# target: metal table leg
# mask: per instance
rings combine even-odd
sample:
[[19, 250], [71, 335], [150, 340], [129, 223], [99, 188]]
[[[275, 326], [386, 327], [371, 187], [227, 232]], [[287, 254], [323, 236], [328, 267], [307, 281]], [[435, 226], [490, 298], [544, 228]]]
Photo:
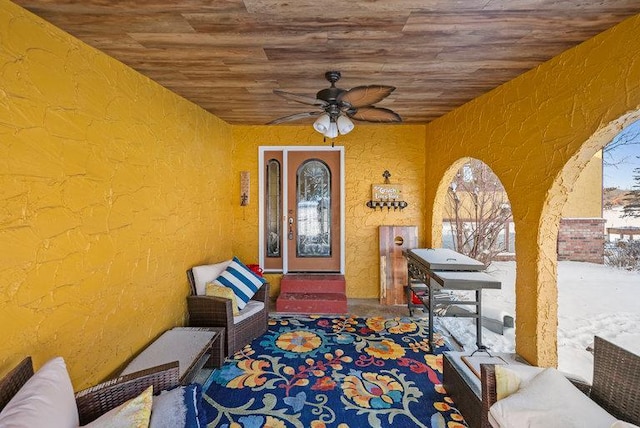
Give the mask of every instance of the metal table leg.
[[430, 283], [427, 285], [429, 297], [428, 318], [429, 327], [428, 328], [428, 342], [431, 347], [433, 347], [433, 328], [434, 316], [433, 312], [435, 299], [434, 298], [434, 293]]

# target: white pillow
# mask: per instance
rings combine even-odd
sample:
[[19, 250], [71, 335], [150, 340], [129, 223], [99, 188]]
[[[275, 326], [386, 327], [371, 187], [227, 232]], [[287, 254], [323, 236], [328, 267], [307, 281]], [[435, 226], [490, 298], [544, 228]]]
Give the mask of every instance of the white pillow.
[[45, 427], [50, 428], [78, 428], [79, 420], [78, 413], [73, 389], [64, 360], [60, 357], [56, 357], [43, 365], [22, 387], [0, 413], [0, 427], [23, 428]]
[[92, 422], [83, 426], [93, 428], [148, 428], [150, 422], [152, 403], [153, 386], [150, 386], [138, 396], [129, 400], [117, 407], [104, 414]]
[[516, 392], [504, 399], [496, 402], [490, 409], [490, 414], [500, 427], [518, 428], [523, 427], [559, 427], [568, 428], [609, 427], [616, 419], [599, 406], [569, 382], [563, 375], [553, 368], [547, 368], [533, 378]]
[[192, 268], [192, 272], [194, 277], [196, 292], [197, 295], [205, 295], [206, 285], [207, 283], [212, 282], [225, 270], [232, 260], [228, 260], [220, 263], [214, 264], [197, 266]]

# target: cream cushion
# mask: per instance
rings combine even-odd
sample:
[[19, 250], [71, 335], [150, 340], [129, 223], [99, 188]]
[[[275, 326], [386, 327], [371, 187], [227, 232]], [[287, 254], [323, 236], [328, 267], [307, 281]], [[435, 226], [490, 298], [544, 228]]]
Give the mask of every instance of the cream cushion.
[[153, 386], [150, 386], [138, 396], [111, 410], [92, 422], [83, 426], [93, 428], [148, 428], [150, 422], [152, 403]]
[[231, 262], [233, 260], [229, 260], [214, 264], [204, 265], [193, 267], [192, 270], [197, 295], [205, 295], [206, 289], [206, 284], [213, 281], [224, 272]]
[[244, 320], [249, 318], [255, 314], [263, 310], [265, 306], [264, 302], [252, 300], [250, 300], [242, 310], [241, 310], [237, 316], [234, 316], [233, 321], [234, 325], [238, 324]]
[[79, 420], [78, 413], [72, 384], [63, 358], [56, 357], [43, 365], [21, 388], [0, 413], [0, 427], [23, 428], [45, 427], [50, 428], [78, 428]]
[[612, 424], [610, 428], [640, 428], [638, 426], [624, 421], [618, 420]]
[[505, 398], [496, 402], [489, 410], [492, 421], [496, 423], [498, 427], [520, 428], [529, 427], [556, 427], [570, 428], [609, 427], [617, 420], [574, 386], [556, 369], [548, 368], [539, 373], [517, 391]]

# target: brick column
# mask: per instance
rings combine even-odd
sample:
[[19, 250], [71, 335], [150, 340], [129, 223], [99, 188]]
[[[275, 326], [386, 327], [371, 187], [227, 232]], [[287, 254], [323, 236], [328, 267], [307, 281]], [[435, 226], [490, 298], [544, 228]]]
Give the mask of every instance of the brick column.
[[563, 218], [561, 221], [558, 236], [557, 249], [559, 261], [567, 260], [587, 262], [603, 264], [604, 260], [604, 241], [605, 233], [604, 228], [606, 220], [602, 218]]

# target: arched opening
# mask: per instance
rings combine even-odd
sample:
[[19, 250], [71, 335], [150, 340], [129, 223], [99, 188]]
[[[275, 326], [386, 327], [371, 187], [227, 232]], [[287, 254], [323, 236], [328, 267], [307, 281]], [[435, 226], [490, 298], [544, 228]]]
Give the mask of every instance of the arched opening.
[[[600, 322], [606, 322], [607, 316], [603, 307], [604, 302], [609, 300], [606, 293], [611, 284], [610, 280], [599, 281], [595, 289], [590, 285], [600, 274], [578, 263], [593, 264], [593, 262], [564, 261], [561, 245], [563, 237], [558, 238], [567, 219], [567, 209], [571, 204], [571, 196], [584, 176], [595, 156], [625, 128], [640, 118], [640, 111], [633, 111], [602, 127], [586, 140], [580, 149], [564, 166], [554, 181], [543, 207], [538, 236], [538, 243], [540, 250], [536, 268], [539, 275], [539, 294], [544, 306], [538, 310], [538, 316], [545, 318], [538, 321], [545, 326], [544, 333], [547, 339], [554, 338], [557, 345], [558, 366], [561, 370], [576, 373], [583, 377], [589, 377], [592, 358], [586, 349], [593, 340], [593, 336], [603, 330]], [[581, 308], [588, 308], [586, 313], [579, 312]], [[601, 187], [592, 191], [601, 192]]]
[[[433, 235], [440, 234], [435, 247], [449, 248], [478, 260], [488, 266], [487, 272], [503, 283], [502, 290], [491, 290], [487, 289], [482, 291], [483, 308], [483, 343], [496, 352], [513, 352], [515, 348], [515, 326], [514, 322], [515, 306], [515, 229], [513, 223], [509, 198], [500, 180], [487, 164], [475, 158], [462, 158], [455, 162], [447, 169], [440, 182], [434, 204]], [[435, 318], [440, 328], [448, 333], [452, 340], [471, 352], [476, 348], [475, 322], [468, 318], [457, 317], [449, 318]], [[453, 295], [461, 300], [469, 300], [472, 296], [463, 291], [454, 291]], [[441, 308], [448, 312], [453, 308]]]

